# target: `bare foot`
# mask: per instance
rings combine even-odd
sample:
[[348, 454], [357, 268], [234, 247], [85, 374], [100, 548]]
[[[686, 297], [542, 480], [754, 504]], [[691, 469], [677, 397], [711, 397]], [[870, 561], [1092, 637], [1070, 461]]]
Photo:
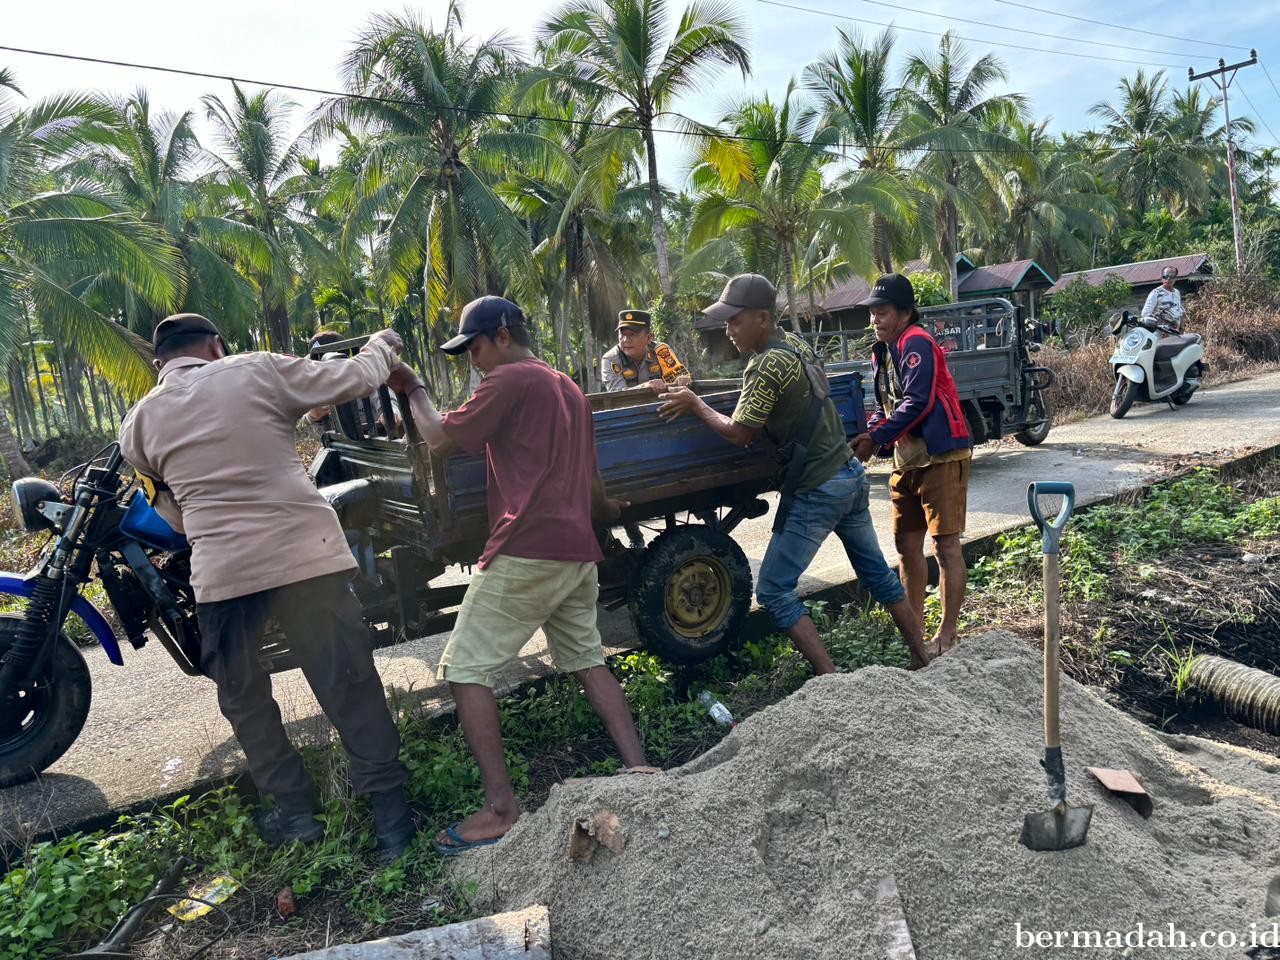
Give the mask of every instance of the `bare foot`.
[[[468, 842], [500, 838], [505, 835], [520, 816], [520, 812], [517, 806], [510, 814], [499, 813], [491, 804], [472, 814], [459, 822], [456, 828], [458, 835]], [[438, 843], [445, 846], [456, 846], [454, 840], [448, 836], [447, 831], [440, 831], [436, 838]]]
[[940, 634], [934, 637], [932, 642], [936, 645], [936, 652], [933, 656], [940, 656], [951, 650], [955, 646], [956, 638], [954, 634], [948, 637], [944, 637]]

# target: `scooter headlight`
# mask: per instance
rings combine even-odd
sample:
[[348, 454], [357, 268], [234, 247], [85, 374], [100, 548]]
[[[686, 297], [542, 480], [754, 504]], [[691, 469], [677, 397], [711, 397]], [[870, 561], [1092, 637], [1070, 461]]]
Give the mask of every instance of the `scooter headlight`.
[[57, 529], [53, 518], [63, 511], [42, 510], [45, 504], [59, 508], [64, 507], [59, 489], [51, 482], [38, 478], [22, 478], [13, 483], [11, 492], [14, 515], [28, 532], [38, 532]]

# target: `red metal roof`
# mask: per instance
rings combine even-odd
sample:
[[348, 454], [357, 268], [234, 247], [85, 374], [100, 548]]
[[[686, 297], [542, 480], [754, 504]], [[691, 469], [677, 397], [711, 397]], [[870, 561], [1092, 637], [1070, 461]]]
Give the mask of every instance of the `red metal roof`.
[[[937, 272], [936, 268], [928, 261], [924, 259], [914, 259], [902, 265], [897, 272], [906, 275], [922, 272]], [[978, 268], [966, 255], [961, 253], [956, 256], [958, 275], [962, 277], [969, 271]]]
[[978, 267], [963, 277], [958, 287], [960, 295], [971, 295], [979, 293], [999, 293], [1017, 290], [1052, 286], [1053, 278], [1032, 258], [1017, 261]]
[[[837, 284], [825, 293], [816, 295], [814, 300], [818, 313], [829, 313], [839, 310], [852, 308], [860, 301], [870, 296], [871, 285], [864, 277], [853, 277]], [[797, 290], [797, 310], [805, 315], [809, 314], [809, 300], [807, 294]], [[780, 306], [785, 310], [785, 295], [782, 295]]]
[[1168, 266], [1176, 267], [1181, 278], [1193, 274], [1212, 274], [1212, 266], [1206, 253], [1194, 254], [1097, 268], [1083, 271], [1078, 271], [1062, 275], [1047, 293], [1054, 294], [1064, 289], [1078, 278], [1082, 278], [1092, 286], [1100, 286], [1110, 274], [1117, 274], [1133, 286], [1154, 286], [1160, 284], [1162, 271]]

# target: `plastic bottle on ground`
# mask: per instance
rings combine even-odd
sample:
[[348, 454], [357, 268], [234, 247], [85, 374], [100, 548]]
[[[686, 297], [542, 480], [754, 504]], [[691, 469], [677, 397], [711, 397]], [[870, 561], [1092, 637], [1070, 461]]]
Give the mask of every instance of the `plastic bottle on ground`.
[[717, 700], [709, 690], [703, 690], [698, 697], [698, 702], [706, 708], [711, 718], [721, 725], [730, 727], [735, 725], [733, 717], [728, 708]]

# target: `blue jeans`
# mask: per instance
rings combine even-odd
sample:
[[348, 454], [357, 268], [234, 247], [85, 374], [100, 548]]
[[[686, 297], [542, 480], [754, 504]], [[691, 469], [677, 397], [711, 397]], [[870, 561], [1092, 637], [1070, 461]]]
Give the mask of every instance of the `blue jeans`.
[[782, 530], [773, 534], [761, 566], [757, 587], [757, 597], [781, 630], [790, 630], [807, 612], [796, 593], [798, 581], [827, 537], [833, 532], [839, 537], [860, 583], [878, 602], [887, 606], [905, 598], [905, 592], [896, 573], [886, 562], [873, 527], [869, 509], [869, 481], [860, 462], [852, 459], [821, 487], [797, 495]]

